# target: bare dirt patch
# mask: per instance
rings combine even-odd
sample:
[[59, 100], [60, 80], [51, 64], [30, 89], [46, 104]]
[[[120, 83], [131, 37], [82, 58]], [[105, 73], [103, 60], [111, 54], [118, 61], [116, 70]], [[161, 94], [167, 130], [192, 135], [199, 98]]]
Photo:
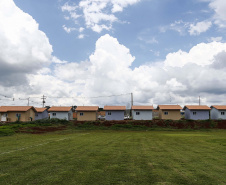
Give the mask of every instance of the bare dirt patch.
[[19, 133], [23, 133], [38, 134], [42, 134], [50, 132], [60, 131], [61, 130], [65, 130], [66, 128], [66, 126], [59, 126], [55, 127], [57, 126], [52, 127], [48, 126], [48, 127], [46, 126], [44, 127], [25, 127], [21, 128], [16, 132]]

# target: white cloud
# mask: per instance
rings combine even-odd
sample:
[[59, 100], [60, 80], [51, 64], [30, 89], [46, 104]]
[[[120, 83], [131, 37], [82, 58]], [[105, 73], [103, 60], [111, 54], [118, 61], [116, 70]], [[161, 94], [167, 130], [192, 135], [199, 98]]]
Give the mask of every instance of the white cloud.
[[81, 39], [82, 39], [86, 36], [83, 34], [79, 34], [78, 38]]
[[[108, 30], [112, 29], [112, 24], [117, 21], [121, 23], [115, 15], [116, 12], [122, 12], [125, 7], [138, 3], [141, 0], [125, 0], [121, 1], [117, 0], [81, 0], [78, 5], [74, 4], [70, 5], [66, 2], [60, 9], [64, 12], [69, 12], [71, 19], [75, 21], [77, 24], [77, 19], [81, 17], [82, 14], [85, 20], [85, 24], [86, 28], [89, 28], [96, 32], [100, 33], [103, 30]], [[79, 14], [78, 13], [79, 11], [83, 11]]]
[[215, 23], [219, 25], [221, 27], [226, 27], [226, 1], [224, 0], [211, 0], [210, 5], [209, 3], [209, 7], [215, 11], [215, 17], [214, 15], [215, 21]]
[[178, 50], [180, 51], [174, 53], [170, 53], [166, 56], [165, 65], [165, 66], [178, 67], [183, 67], [187, 64], [195, 64], [200, 66], [204, 66], [212, 64], [214, 60], [214, 57], [219, 53], [223, 51], [226, 51], [226, 44], [217, 42], [213, 42], [211, 43], [201, 43], [193, 47], [189, 52], [185, 52], [181, 50]]
[[212, 37], [207, 40], [210, 42], [221, 42], [223, 38], [221, 37]]
[[64, 30], [68, 33], [72, 33], [71, 32], [76, 30], [76, 28], [73, 28], [67, 27], [64, 25], [62, 26]]
[[38, 23], [29, 15], [25, 13], [15, 5], [15, 3], [11, 0], [4, 0], [0, 2], [0, 61], [1, 65], [0, 70], [0, 77], [1, 79], [0, 84], [7, 85], [18, 85], [26, 83], [26, 73], [35, 73], [44, 66], [48, 66], [51, 62], [51, 58], [52, 48], [47, 37], [44, 32], [40, 31]]
[[200, 33], [206, 32], [212, 25], [213, 24], [209, 21], [201, 21], [203, 22], [199, 22], [195, 24], [190, 24], [190, 26], [189, 31], [190, 35], [200, 35]]
[[[221, 98], [222, 103], [226, 103], [224, 96], [226, 86], [225, 82], [226, 78], [225, 66], [226, 54], [226, 44], [217, 42], [205, 43], [201, 43], [193, 47], [189, 52], [181, 51], [173, 53], [169, 53], [164, 61], [146, 64], [139, 66], [131, 70], [131, 66], [135, 59], [131, 54], [129, 49], [119, 43], [117, 39], [105, 34], [97, 40], [95, 50], [88, 60], [80, 63], [69, 63], [56, 65], [52, 76], [44, 74], [34, 75], [30, 80], [31, 85], [34, 89], [34, 92], [45, 92], [50, 96], [70, 97], [72, 96], [78, 98], [71, 99], [72, 103], [66, 98], [49, 100], [50, 104], [57, 104], [98, 105], [102, 106], [108, 104], [121, 104], [127, 105], [130, 101], [130, 95], [107, 98], [80, 98], [83, 97], [108, 96], [114, 94], [122, 94], [132, 92], [134, 93], [134, 101], [138, 104], [182, 104], [180, 105], [196, 103], [198, 95], [202, 95], [202, 104], [215, 104], [216, 102], [212, 97]], [[50, 85], [51, 81], [55, 84]]]

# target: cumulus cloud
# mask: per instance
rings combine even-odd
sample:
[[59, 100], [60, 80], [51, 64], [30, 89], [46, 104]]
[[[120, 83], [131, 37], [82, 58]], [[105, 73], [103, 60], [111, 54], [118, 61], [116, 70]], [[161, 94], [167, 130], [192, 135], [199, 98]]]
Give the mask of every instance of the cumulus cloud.
[[219, 25], [221, 27], [226, 27], [226, 1], [224, 0], [211, 0], [210, 5], [209, 3], [209, 7], [215, 11], [215, 16], [214, 14], [215, 22], [215, 23]]
[[26, 73], [34, 73], [41, 68], [50, 64], [51, 55], [52, 51], [52, 47], [49, 43], [49, 41], [45, 33], [39, 30], [39, 26], [35, 20], [29, 15], [25, 13], [16, 6], [12, 0], [4, 0], [0, 2], [0, 61], [1, 66], [0, 69], [0, 79], [1, 77], [0, 85], [12, 86], [13, 85], [20, 85], [26, 83]]
[[[201, 43], [191, 48], [189, 52], [180, 51], [173, 53], [169, 53], [164, 61], [147, 63], [133, 69], [132, 70], [131, 66], [135, 59], [128, 48], [123, 45], [116, 39], [107, 34], [99, 38], [96, 43], [95, 51], [90, 55], [89, 60], [78, 63], [73, 63], [57, 64], [54, 69], [51, 76], [45, 69], [42, 74], [34, 75], [30, 78], [30, 84], [34, 92], [44, 93], [49, 96], [64, 97], [60, 99], [49, 99], [49, 104], [60, 105], [65, 104], [70, 105], [74, 104], [79, 105], [97, 105], [102, 106], [107, 104], [124, 105], [130, 105], [130, 96], [128, 93], [133, 92], [135, 104], [168, 104], [191, 104], [198, 103], [198, 98], [201, 94], [203, 104], [215, 104], [218, 102], [213, 100], [214, 95], [217, 100], [220, 96], [222, 103], [226, 103], [225, 98], [225, 92], [226, 84], [224, 83], [226, 79], [225, 65], [226, 55], [226, 44], [218, 42], [205, 43]], [[127, 94], [126, 95], [107, 98], [83, 98], [87, 97], [108, 96], [116, 94]], [[66, 97], [75, 97], [70, 99]]]
[[[85, 21], [85, 27], [91, 29], [95, 32], [99, 33], [103, 30], [108, 30], [112, 29], [112, 24], [117, 21], [119, 21], [115, 14], [117, 12], [122, 12], [124, 8], [128, 7], [127, 6], [135, 4], [139, 2], [141, 0], [122, 0], [124, 1], [118, 0], [82, 0], [77, 4], [73, 3], [70, 6], [68, 2], [64, 4], [60, 9], [64, 12], [68, 12], [70, 17], [76, 24], [78, 23], [78, 19], [82, 17]], [[67, 17], [66, 15], [67, 19], [68, 21], [68, 15]]]
[[203, 22], [199, 22], [195, 24], [191, 24], [189, 30], [190, 35], [200, 35], [200, 33], [207, 32], [205, 31], [209, 30], [212, 25], [213, 24], [209, 21], [201, 21]]

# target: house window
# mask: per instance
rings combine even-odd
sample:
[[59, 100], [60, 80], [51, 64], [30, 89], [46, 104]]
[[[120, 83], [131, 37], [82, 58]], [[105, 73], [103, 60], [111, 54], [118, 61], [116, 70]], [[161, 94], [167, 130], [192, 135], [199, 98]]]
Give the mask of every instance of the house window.
[[196, 115], [196, 112], [193, 112], [193, 115]]
[[164, 115], [168, 115], [168, 112], [164, 112]]
[[111, 115], [111, 112], [108, 112], [108, 115]]
[[140, 115], [140, 112], [136, 112], [136, 115]]
[[52, 113], [52, 116], [56, 116], [56, 113]]
[[16, 113], [16, 117], [21, 117], [21, 114], [20, 113]]
[[84, 115], [83, 112], [80, 112], [80, 116], [83, 116]]
[[221, 115], [225, 115], [225, 112], [221, 112]]
[[9, 115], [6, 113], [5, 112], [4, 117], [7, 117]]

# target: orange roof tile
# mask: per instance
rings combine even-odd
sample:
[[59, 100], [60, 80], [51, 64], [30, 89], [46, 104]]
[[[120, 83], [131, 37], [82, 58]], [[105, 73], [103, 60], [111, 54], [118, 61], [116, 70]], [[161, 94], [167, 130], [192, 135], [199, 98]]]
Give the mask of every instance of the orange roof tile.
[[104, 106], [104, 110], [126, 110], [126, 106]]
[[157, 109], [168, 110], [180, 110], [183, 108], [179, 105], [158, 105]]
[[203, 105], [185, 105], [183, 109], [185, 110], [187, 108], [191, 110], [209, 110], [212, 108], [207, 107], [209, 106]]
[[152, 106], [132, 106], [132, 110], [152, 110], [155, 108]]
[[38, 113], [41, 113], [45, 111], [47, 109], [45, 108], [35, 108]]
[[71, 107], [64, 107], [62, 106], [58, 107], [53, 107], [55, 106], [52, 107], [47, 111], [52, 112], [67, 112], [71, 110], [73, 108]]
[[78, 106], [76, 109], [76, 111], [98, 111], [99, 107], [97, 106]]
[[226, 105], [213, 105], [212, 107], [211, 105], [211, 109], [213, 107], [219, 110], [226, 110]]
[[30, 109], [32, 109], [36, 112], [35, 108], [32, 106], [1, 106], [0, 108], [0, 112], [17, 112], [17, 111], [21, 112], [25, 112], [29, 110]]

